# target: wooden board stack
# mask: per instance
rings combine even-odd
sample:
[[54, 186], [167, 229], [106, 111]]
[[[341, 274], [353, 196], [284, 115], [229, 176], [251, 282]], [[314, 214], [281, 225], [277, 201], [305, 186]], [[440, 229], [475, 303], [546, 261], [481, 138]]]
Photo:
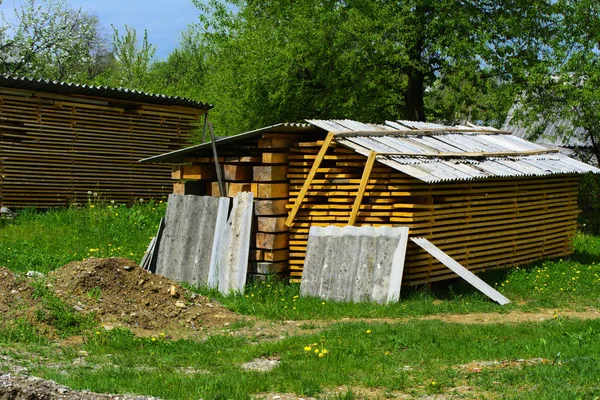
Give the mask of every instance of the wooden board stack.
[[[219, 163], [222, 170], [228, 197], [233, 197], [239, 192], [248, 191], [255, 195], [249, 271], [254, 277], [261, 278], [270, 275], [287, 276], [289, 271], [289, 232], [285, 222], [288, 212], [287, 206], [289, 202], [288, 161], [289, 148], [300, 139], [299, 135], [278, 133], [264, 133], [257, 137], [239, 144], [234, 144], [220, 147], [218, 151]], [[174, 187], [175, 193], [220, 196], [219, 186], [213, 157], [190, 157], [185, 159], [186, 165], [177, 165], [173, 167], [172, 178], [176, 180]]]
[[11, 207], [37, 206], [42, 208], [87, 202], [88, 192], [97, 193], [93, 200], [101, 199], [129, 203], [141, 199], [166, 197], [171, 191], [170, 166], [140, 164], [138, 160], [164, 152], [173, 151], [188, 145], [192, 133], [197, 130], [198, 117], [207, 111], [196, 107], [159, 105], [78, 95], [65, 95], [17, 89], [0, 88], [0, 204]]
[[[536, 177], [516, 177], [428, 184], [375, 162], [367, 184], [355, 225], [409, 226], [411, 236], [423, 236], [470, 270], [477, 272], [487, 269], [522, 263], [542, 258], [571, 254], [571, 240], [576, 230], [578, 176], [565, 174]], [[291, 275], [293, 279], [301, 279], [309, 226], [344, 225], [348, 224], [367, 158], [333, 143], [329, 148], [291, 226], [289, 243]], [[414, 285], [448, 279], [457, 276], [412, 242], [407, 251], [403, 285]], [[290, 151], [288, 174], [290, 181], [290, 209], [296, 200], [322, 145], [322, 141], [296, 142]]]

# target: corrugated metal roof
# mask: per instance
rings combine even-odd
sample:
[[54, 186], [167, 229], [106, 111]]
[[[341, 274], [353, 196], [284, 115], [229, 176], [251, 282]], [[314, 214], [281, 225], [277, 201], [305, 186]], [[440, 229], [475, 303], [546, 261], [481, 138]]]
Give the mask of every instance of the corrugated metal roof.
[[[272, 132], [284, 133], [289, 132], [311, 131], [315, 128], [309, 124], [299, 123], [281, 123], [236, 135], [220, 138], [216, 140], [217, 147], [228, 145], [241, 141], [250, 139], [263, 133]], [[140, 160], [143, 163], [182, 163], [186, 157], [195, 153], [208, 152], [212, 151], [211, 141], [197, 145]]]
[[[571, 121], [567, 120], [562, 120], [554, 122], [548, 123], [544, 126], [544, 130], [539, 137], [535, 139], [535, 143], [551, 146], [567, 147], [571, 148], [576, 147], [591, 147], [592, 143], [586, 130], [579, 127], [574, 127]], [[532, 128], [513, 124], [513, 120], [515, 112], [515, 105], [509, 111], [503, 129], [512, 132], [513, 135], [526, 140], [533, 132]], [[542, 120], [540, 124], [544, 123]]]
[[[264, 132], [309, 131], [318, 128], [326, 132], [333, 132], [335, 142], [367, 157], [371, 151], [378, 152], [377, 161], [396, 170], [428, 183], [447, 181], [460, 181], [495, 177], [528, 176], [542, 176], [552, 174], [584, 173], [589, 172], [600, 173], [599, 169], [555, 152], [544, 146], [513, 136], [508, 132], [489, 127], [470, 126], [446, 126], [421, 122], [405, 121], [388, 121], [384, 124], [367, 124], [349, 120], [307, 120], [308, 124], [279, 124], [216, 141], [218, 146], [247, 139]], [[142, 162], [181, 162], [187, 154], [210, 150], [210, 142], [194, 147], [142, 160]]]
[[68, 95], [74, 94], [105, 98], [116, 100], [139, 102], [159, 105], [192, 107], [207, 110], [212, 109], [212, 105], [180, 97], [146, 93], [141, 91], [103, 86], [93, 86], [40, 79], [34, 79], [26, 77], [17, 77], [5, 75], [0, 75], [0, 87], [53, 93], [57, 94]]
[[[589, 172], [600, 173], [599, 169], [557, 153], [553, 153], [545, 146], [527, 141], [491, 127], [465, 126], [446, 126], [421, 122], [405, 121], [387, 122], [381, 125], [359, 124], [346, 120], [323, 121], [319, 120], [309, 120], [310, 124], [341, 134], [333, 140], [366, 156], [372, 151], [380, 153], [401, 153], [397, 155], [378, 154], [376, 161], [428, 183], [514, 176], [540, 176], [552, 174], [584, 173]], [[543, 154], [529, 154], [539, 152]]]

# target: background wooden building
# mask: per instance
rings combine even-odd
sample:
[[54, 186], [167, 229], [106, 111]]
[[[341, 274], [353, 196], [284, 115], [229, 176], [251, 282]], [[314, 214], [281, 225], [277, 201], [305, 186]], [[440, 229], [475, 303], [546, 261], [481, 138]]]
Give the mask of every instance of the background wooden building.
[[[408, 226], [412, 236], [424, 236], [470, 270], [477, 271], [570, 254], [572, 239], [577, 227], [577, 197], [579, 174], [600, 170], [570, 158], [544, 146], [538, 145], [493, 128], [472, 126], [447, 126], [404, 121], [388, 122], [384, 125], [365, 124], [347, 120], [326, 121], [312, 120], [305, 124], [281, 124], [216, 141], [219, 158], [229, 197], [240, 191], [252, 191], [256, 197], [255, 231], [251, 254], [253, 273], [283, 272], [295, 279], [301, 278], [309, 228], [313, 226], [339, 225]], [[172, 163], [176, 193], [219, 195], [211, 144], [205, 144], [150, 158], [142, 161]], [[411, 242], [407, 253], [403, 284], [413, 285], [453, 278], [453, 273]]]
[[192, 133], [197, 129], [198, 118], [210, 109], [210, 105], [176, 97], [168, 97], [121, 89], [70, 84], [0, 75], [0, 205], [11, 207], [35, 206], [40, 207], [64, 206], [74, 202], [85, 202], [90, 191], [103, 198], [128, 203], [137, 199], [160, 198], [171, 193], [170, 167], [139, 164], [138, 159], [162, 152], [169, 152], [189, 145]]

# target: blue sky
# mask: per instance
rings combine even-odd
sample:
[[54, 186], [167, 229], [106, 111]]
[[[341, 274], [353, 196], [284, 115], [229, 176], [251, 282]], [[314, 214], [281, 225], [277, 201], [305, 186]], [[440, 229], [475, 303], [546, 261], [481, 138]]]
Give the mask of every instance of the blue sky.
[[[138, 38], [143, 37], [143, 30], [147, 29], [149, 42], [157, 47], [156, 58], [163, 59], [178, 45], [181, 32], [186, 29], [189, 24], [198, 21], [199, 10], [192, 4], [191, 0], [65, 0], [71, 8], [81, 8], [85, 11], [98, 16], [101, 24], [108, 34], [112, 34], [111, 23], [122, 33], [126, 24], [136, 29], [138, 33]], [[8, 16], [15, 5], [20, 5], [22, 0], [3, 0], [0, 7]]]

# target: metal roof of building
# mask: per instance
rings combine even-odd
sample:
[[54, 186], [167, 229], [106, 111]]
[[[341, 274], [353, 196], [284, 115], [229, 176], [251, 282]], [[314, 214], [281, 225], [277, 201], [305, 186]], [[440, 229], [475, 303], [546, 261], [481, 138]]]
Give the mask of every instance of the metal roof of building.
[[[546, 123], [543, 127], [543, 132], [534, 141], [539, 144], [569, 148], [584, 147], [591, 147], [592, 143], [588, 133], [585, 129], [573, 125], [571, 121], [567, 120], [561, 120], [554, 122]], [[530, 127], [515, 125], [514, 119], [515, 107], [513, 106], [508, 113], [503, 129], [510, 132], [515, 136], [525, 139], [531, 136], [534, 130]], [[540, 124], [544, 123], [540, 120]]]
[[141, 91], [103, 86], [93, 86], [82, 84], [78, 84], [24, 77], [18, 77], [0, 74], [0, 87], [24, 90], [38, 91], [66, 95], [72, 95], [72, 94], [98, 97], [116, 100], [146, 103], [167, 106], [178, 106], [198, 108], [204, 110], [212, 109], [212, 105], [176, 96], [170, 96], [146, 93]]
[[[223, 137], [216, 140], [217, 147], [233, 144], [240, 141], [251, 139], [264, 133], [273, 132], [283, 133], [290, 132], [306, 131], [315, 130], [314, 126], [304, 123], [282, 123], [231, 136]], [[171, 152], [139, 160], [143, 163], [174, 163], [183, 162], [186, 156], [203, 151], [212, 152], [211, 142], [207, 142]]]
[[446, 181], [458, 181], [496, 177], [539, 176], [554, 174], [583, 173], [589, 172], [600, 173], [599, 169], [568, 157], [544, 146], [513, 136], [508, 132], [489, 127], [471, 125], [451, 126], [409, 121], [389, 121], [382, 125], [360, 123], [348, 120], [310, 120], [308, 122], [330, 132], [338, 133], [334, 138], [335, 142], [366, 156], [372, 151], [378, 152], [376, 160], [381, 163], [420, 180], [430, 183]]
[[[350, 120], [307, 120], [308, 124], [281, 124], [222, 139], [216, 142], [218, 146], [246, 139], [265, 132], [293, 132], [314, 130], [315, 127], [334, 134], [333, 141], [367, 157], [372, 152], [377, 152], [376, 160], [381, 163], [422, 181], [430, 183], [449, 181], [459, 181], [497, 177], [539, 176], [554, 174], [566, 174], [591, 172], [600, 173], [599, 169], [566, 156], [545, 146], [533, 143], [496, 128], [470, 125], [447, 126], [429, 123], [408, 121], [388, 121], [384, 124], [368, 124]], [[200, 145], [171, 153], [142, 160], [142, 162], [181, 162], [182, 155], [210, 149], [210, 143]]]

